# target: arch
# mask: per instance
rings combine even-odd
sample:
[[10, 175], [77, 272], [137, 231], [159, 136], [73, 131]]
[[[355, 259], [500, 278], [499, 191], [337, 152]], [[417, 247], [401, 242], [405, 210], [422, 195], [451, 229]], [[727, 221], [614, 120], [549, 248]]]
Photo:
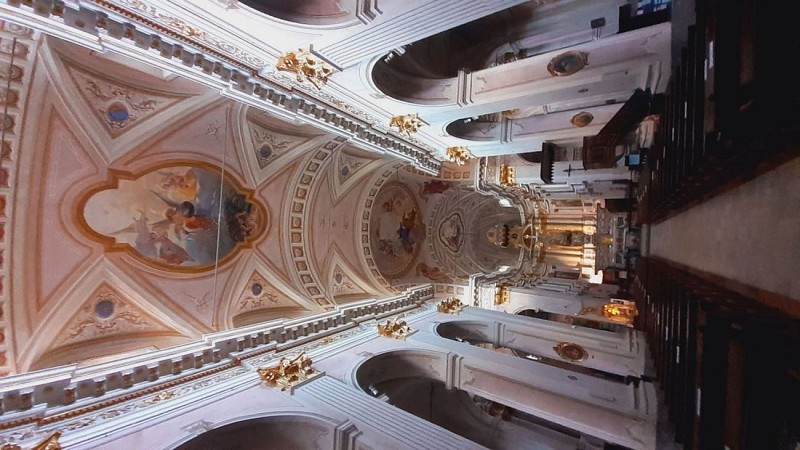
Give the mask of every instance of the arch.
[[243, 0], [239, 2], [258, 12], [275, 19], [297, 25], [305, 25], [311, 27], [340, 28], [358, 23], [356, 16], [357, 0], [319, 0], [297, 1], [273, 0]]
[[378, 384], [398, 379], [420, 377], [440, 381], [449, 384], [447, 378], [447, 370], [449, 354], [431, 350], [413, 349], [415, 350], [392, 350], [374, 355], [367, 359], [356, 364], [351, 373], [351, 383], [368, 394], [374, 395], [372, 387]]
[[214, 428], [197, 436], [186, 438], [174, 444], [171, 448], [175, 450], [195, 450], [217, 448], [241, 448], [246, 449], [265, 448], [265, 443], [269, 443], [269, 448], [333, 448], [336, 430], [338, 423], [332, 419], [321, 415], [302, 412], [281, 412], [276, 414], [256, 416], [244, 419], [238, 418], [219, 424]]
[[466, 342], [472, 344], [481, 344], [486, 343], [495, 344], [495, 340], [492, 336], [493, 332], [491, 324], [486, 322], [478, 321], [473, 321], [457, 320], [440, 323], [434, 326], [434, 333], [444, 338], [461, 342]]
[[[428, 365], [434, 359], [447, 364], [448, 355], [436, 351], [404, 350], [394, 350], [370, 357], [355, 369], [355, 377], [363, 390], [369, 394], [385, 400], [396, 407], [488, 448], [502, 449], [543, 447], [557, 449], [575, 448], [578, 433], [521, 412], [503, 404], [482, 397], [450, 385], [438, 372]], [[536, 443], [531, 446], [520, 443]]]

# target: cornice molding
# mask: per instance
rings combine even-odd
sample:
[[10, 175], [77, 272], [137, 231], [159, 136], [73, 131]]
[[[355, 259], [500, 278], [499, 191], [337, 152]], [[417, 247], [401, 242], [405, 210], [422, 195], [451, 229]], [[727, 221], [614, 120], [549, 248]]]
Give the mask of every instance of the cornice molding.
[[98, 431], [130, 422], [131, 414], [147, 411], [154, 416], [162, 416], [190, 401], [214, 401], [211, 397], [220, 389], [243, 383], [257, 383], [255, 372], [258, 367], [277, 362], [280, 357], [299, 350], [306, 351], [313, 356], [352, 345], [353, 341], [377, 336], [374, 326], [362, 323], [414, 310], [423, 315], [430, 313], [420, 308], [435, 295], [431, 285], [421, 285], [394, 297], [359, 302], [324, 313], [296, 320], [276, 321], [205, 335], [202, 340], [180, 346], [85, 367], [66, 366], [0, 379], [3, 419], [0, 423], [0, 441], [28, 444], [56, 431], [64, 433], [62, 442], [77, 446], [85, 439], [95, 439]]
[[141, 0], [124, 0], [113, 2], [104, 0], [82, 3], [80, 11], [66, 5], [57, 7], [54, 0], [37, 3], [36, 13], [28, 6], [0, 4], [0, 15], [21, 23], [82, 45], [100, 49], [109, 48], [180, 74], [221, 91], [224, 95], [280, 116], [312, 123], [322, 129], [347, 138], [358, 147], [382, 154], [388, 153], [413, 163], [421, 170], [435, 175], [442, 163], [433, 157], [435, 150], [373, 126], [376, 119], [324, 92], [315, 91], [296, 83], [288, 84], [288, 78], [264, 72], [266, 62], [175, 17], [162, 13]]

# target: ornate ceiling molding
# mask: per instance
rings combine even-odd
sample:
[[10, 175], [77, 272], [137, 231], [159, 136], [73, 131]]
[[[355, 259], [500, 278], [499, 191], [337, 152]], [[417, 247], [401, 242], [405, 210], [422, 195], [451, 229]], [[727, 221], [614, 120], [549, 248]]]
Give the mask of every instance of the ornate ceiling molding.
[[377, 266], [372, 254], [371, 246], [370, 225], [370, 217], [372, 212], [374, 201], [383, 185], [389, 178], [397, 173], [406, 164], [398, 163], [388, 163], [382, 172], [379, 168], [378, 173], [375, 177], [371, 187], [367, 191], [364, 198], [361, 219], [361, 226], [358, 231], [360, 234], [360, 243], [365, 264], [372, 282], [377, 286], [381, 286], [388, 292], [397, 292], [397, 289], [392, 286], [383, 276]]
[[334, 304], [326, 295], [324, 281], [320, 279], [313, 264], [313, 254], [310, 245], [310, 237], [311, 211], [308, 205], [314, 182], [319, 174], [329, 165], [331, 154], [342, 146], [346, 140], [340, 136], [317, 148], [304, 163], [295, 184], [292, 194], [292, 198], [288, 205], [289, 209], [288, 217], [289, 225], [287, 231], [290, 256], [300, 283], [306, 294], [320, 306], [327, 309], [333, 308]]
[[[3, 412], [7, 420], [0, 424], [0, 440], [30, 444], [60, 430], [70, 445], [93, 446], [86, 439], [93, 435], [94, 430], [86, 434], [84, 430], [100, 427], [108, 433], [129, 425], [134, 412], [139, 419], [161, 415], [185, 406], [185, 402], [176, 399], [186, 396], [202, 402], [213, 401], [216, 395], [230, 395], [231, 389], [256, 379], [256, 367], [276, 362], [283, 356], [300, 351], [306, 351], [313, 357], [323, 352], [349, 345], [356, 336], [375, 335], [374, 326], [359, 323], [370, 318], [415, 310], [409, 321], [430, 315], [431, 309], [420, 310], [420, 306], [434, 297], [433, 286], [417, 286], [400, 295], [385, 299], [360, 302], [350, 307], [344, 307], [303, 320], [256, 325], [237, 330], [230, 330], [204, 335], [202, 340], [147, 355], [138, 355], [81, 368], [74, 365], [3, 379]], [[43, 396], [33, 394], [47, 391], [51, 395]]]
[[244, 258], [237, 265], [230, 279], [225, 285], [222, 291], [227, 293], [219, 304], [215, 315], [217, 329], [234, 329], [234, 318], [239, 315], [253, 311], [279, 308], [287, 311], [291, 309], [304, 310], [309, 313], [318, 313], [324, 310], [320, 305], [308, 298], [289, 281], [278, 275], [272, 265], [255, 253], [251, 253]]
[[0, 21], [0, 52], [4, 57], [0, 64], [0, 80], [3, 86], [0, 90], [0, 106], [3, 110], [0, 126], [4, 138], [0, 150], [0, 243], [2, 247], [0, 251], [0, 377], [15, 371], [15, 334], [13, 330], [9, 276], [13, 260], [7, 249], [11, 247], [14, 217], [16, 192], [16, 175], [19, 169], [20, 153], [23, 149], [21, 137], [22, 123], [26, 114], [26, 106], [36, 60], [40, 33], [32, 29], [9, 22]]
[[[37, 2], [37, 14], [27, 6], [0, 5], [3, 11], [21, 23], [45, 29], [83, 45], [115, 48], [126, 54], [162, 65], [206, 85], [221, 89], [223, 94], [284, 117], [292, 117], [309, 122], [336, 134], [348, 136], [354, 144], [362, 148], [380, 153], [387, 152], [412, 162], [422, 170], [434, 174], [442, 164], [433, 156], [434, 150], [374, 127], [368, 116], [325, 93], [313, 93], [297, 84], [289, 85], [277, 78], [262, 74], [265, 62], [261, 59], [250, 55], [232, 44], [220, 40], [209, 33], [170, 15], [162, 13], [142, 0], [123, 0], [116, 2], [99, 0], [81, 5], [81, 11], [65, 6], [56, 8], [54, 0], [49, 0], [40, 6]], [[88, 39], [93, 33], [101, 38]], [[151, 50], [158, 50], [158, 57], [154, 60], [155, 53]], [[81, 20], [65, 19], [81, 16]], [[132, 42], [139, 50], [131, 49]]]

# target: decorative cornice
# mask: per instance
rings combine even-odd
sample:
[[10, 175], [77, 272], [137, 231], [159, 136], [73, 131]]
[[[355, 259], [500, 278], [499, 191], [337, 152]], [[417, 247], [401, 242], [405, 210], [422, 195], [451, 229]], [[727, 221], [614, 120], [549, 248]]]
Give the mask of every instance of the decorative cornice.
[[[0, 38], [3, 42], [4, 59], [0, 63], [0, 105], [1, 113], [0, 128], [3, 140], [0, 144], [0, 246], [9, 250], [12, 239], [16, 177], [22, 149], [21, 130], [24, 119], [32, 74], [37, 52], [39, 33], [29, 28], [10, 22], [5, 22], [0, 29]], [[13, 257], [7, 250], [0, 250], [0, 377], [13, 372], [15, 365], [13, 334], [11, 325], [10, 290], [8, 279]], [[16, 47], [13, 43], [16, 38]]]
[[[425, 285], [408, 290], [404, 294], [377, 301], [364, 301], [304, 320], [288, 321], [275, 325], [258, 325], [206, 335], [203, 341], [149, 354], [130, 357], [116, 361], [82, 368], [68, 367], [9, 377], [0, 380], [4, 422], [0, 423], [0, 442], [12, 442], [27, 445], [57, 431], [69, 436], [71, 432], [125, 418], [128, 414], [148, 408], [179, 408], [184, 396], [242, 377], [252, 377], [257, 367], [277, 362], [281, 357], [300, 351], [309, 352], [342, 342], [356, 335], [370, 335], [375, 328], [361, 322], [409, 312], [434, 297], [432, 285]], [[41, 392], [48, 392], [47, 397], [39, 397]]]
[[325, 294], [324, 282], [320, 280], [311, 266], [311, 257], [310, 240], [306, 234], [310, 230], [311, 210], [307, 206], [316, 177], [331, 162], [330, 155], [347, 141], [343, 138], [336, 138], [314, 150], [312, 156], [306, 160], [293, 191], [293, 197], [290, 205], [288, 235], [289, 250], [301, 285], [306, 294], [322, 307], [328, 309], [332, 308], [334, 304]]
[[[266, 62], [231, 44], [217, 38], [210, 33], [173, 16], [161, 12], [142, 0], [122, 0], [116, 1], [94, 0], [90, 3], [82, 3], [80, 12], [73, 9], [70, 13], [83, 19], [69, 24], [62, 19], [72, 7], [50, 0], [43, 3], [38, 3], [35, 16], [30, 6], [18, 5], [0, 5], [6, 12], [13, 11], [15, 7], [26, 12], [14, 15], [13, 20], [52, 31], [56, 27], [79, 44], [97, 46], [98, 42], [87, 37], [97, 33], [105, 42], [112, 43], [109, 38], [120, 41], [130, 41], [141, 49], [141, 59], [151, 60], [157, 55], [175, 70], [208, 85], [219, 87], [219, 81], [230, 85], [230, 89], [223, 89], [226, 95], [265, 110], [274, 112], [282, 116], [291, 115], [337, 134], [348, 136], [353, 144], [363, 149], [382, 153], [386, 152], [407, 160], [425, 172], [436, 174], [442, 165], [433, 155], [435, 151], [424, 145], [387, 132], [379, 127], [369, 115], [343, 103], [328, 94], [313, 92], [313, 88], [296, 83], [285, 84], [291, 78], [262, 72]], [[44, 22], [39, 16], [48, 20]]]
[[362, 211], [360, 232], [361, 234], [361, 239], [360, 243], [369, 274], [373, 281], [377, 282], [390, 292], [398, 292], [381, 274], [373, 257], [370, 242], [371, 238], [369, 233], [370, 219], [375, 198], [383, 185], [389, 177], [396, 174], [396, 171], [403, 167], [403, 164], [396, 164], [389, 167], [387, 166], [380, 175], [378, 175], [373, 184], [368, 190]]

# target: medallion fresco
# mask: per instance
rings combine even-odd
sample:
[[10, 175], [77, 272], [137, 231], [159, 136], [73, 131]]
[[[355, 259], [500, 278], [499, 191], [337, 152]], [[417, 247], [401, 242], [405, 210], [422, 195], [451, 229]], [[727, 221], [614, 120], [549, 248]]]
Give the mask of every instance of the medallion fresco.
[[402, 275], [410, 269], [419, 252], [425, 237], [425, 227], [420, 209], [411, 190], [402, 183], [390, 182], [382, 188], [375, 199], [370, 220], [371, 246], [373, 257], [380, 272], [386, 277], [397, 277]]
[[438, 233], [438, 237], [445, 247], [454, 253], [460, 252], [464, 241], [464, 224], [460, 214], [456, 212], [447, 217], [439, 226]]
[[133, 175], [113, 173], [111, 185], [102, 187], [87, 194], [80, 209], [80, 216], [88, 231], [104, 243], [110, 244], [110, 250], [125, 250], [146, 263], [168, 269], [180, 271], [206, 270], [212, 268], [217, 260], [222, 262], [262, 234], [268, 225], [265, 209], [250, 198], [250, 194], [228, 177], [222, 178], [220, 169], [210, 165], [190, 163], [180, 163], [149, 170]]

